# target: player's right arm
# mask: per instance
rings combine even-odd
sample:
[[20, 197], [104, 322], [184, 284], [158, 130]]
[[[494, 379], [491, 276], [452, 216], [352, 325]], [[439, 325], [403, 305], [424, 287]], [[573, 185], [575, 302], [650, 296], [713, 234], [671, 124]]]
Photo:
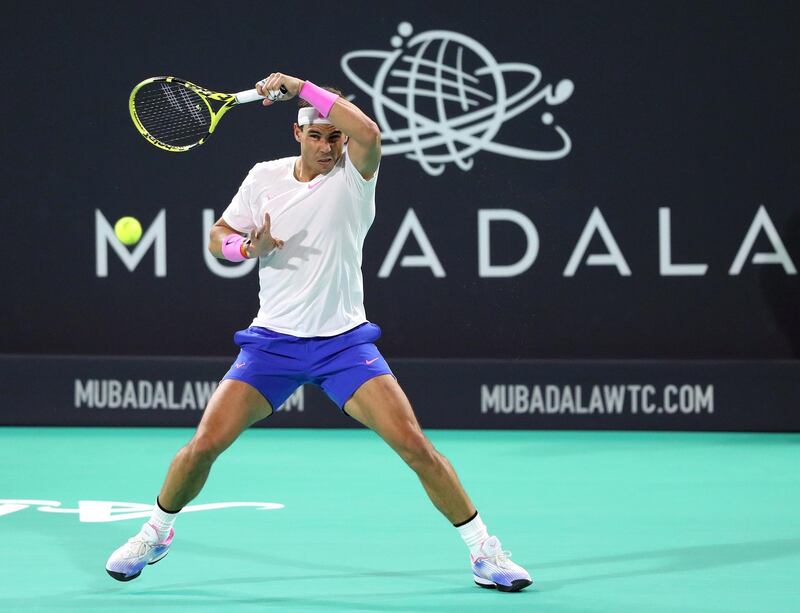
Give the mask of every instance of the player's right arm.
[[[348, 156], [355, 167], [365, 180], [369, 181], [377, 171], [381, 157], [381, 133], [378, 125], [353, 103], [342, 97], [337, 97], [327, 115], [330, 121], [348, 137]], [[301, 94], [306, 81], [279, 72], [273, 73], [255, 85], [257, 90], [262, 96], [271, 90], [277, 90], [283, 87], [286, 92], [282, 99], [287, 100]], [[274, 102], [266, 97], [263, 102], [267, 107]], [[318, 86], [312, 86], [318, 90]]]
[[268, 212], [261, 226], [247, 233], [241, 232], [230, 226], [221, 218], [212, 226], [209, 237], [208, 249], [215, 258], [226, 259], [222, 252], [222, 246], [227, 237], [233, 234], [248, 237], [243, 246], [248, 258], [260, 257], [267, 254], [276, 248], [280, 249], [284, 246], [284, 241], [271, 236], [271, 220]]

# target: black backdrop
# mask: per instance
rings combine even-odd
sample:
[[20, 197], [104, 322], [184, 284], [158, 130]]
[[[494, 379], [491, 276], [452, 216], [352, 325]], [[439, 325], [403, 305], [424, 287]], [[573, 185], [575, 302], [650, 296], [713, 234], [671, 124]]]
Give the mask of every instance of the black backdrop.
[[[572, 142], [568, 155], [551, 161], [522, 159], [486, 150], [473, 153], [469, 171], [447, 161], [440, 176], [431, 176], [418, 161], [399, 154], [384, 156], [378, 188], [378, 216], [365, 245], [364, 268], [367, 315], [384, 329], [383, 352], [391, 357], [478, 358], [651, 358], [780, 359], [800, 357], [800, 285], [790, 269], [800, 264], [800, 216], [797, 202], [800, 10], [792, 2], [523, 2], [489, 3], [407, 2], [397, 5], [339, 3], [196, 3], [15, 3], [4, 18], [2, 81], [6, 92], [0, 195], [4, 225], [1, 351], [8, 353], [231, 355], [231, 332], [248, 325], [257, 307], [256, 273], [229, 280], [211, 272], [204, 261], [203, 209], [221, 212], [254, 162], [295, 153], [290, 131], [294, 104], [265, 110], [253, 105], [233, 110], [205, 146], [187, 154], [169, 154], [151, 147], [133, 130], [127, 110], [127, 94], [142, 77], [171, 73], [222, 91], [244, 89], [273, 69], [344, 88], [370, 116], [383, 100], [360, 90], [343, 72], [341, 57], [355, 50], [393, 51], [399, 23], [411, 23], [410, 55], [419, 50], [412, 37], [436, 29], [463, 35], [460, 58], [453, 42], [440, 64], [452, 68], [462, 61], [465, 79], [497, 97], [476, 61], [476, 40], [501, 63], [536, 65], [542, 72], [541, 89], [569, 78], [575, 92], [558, 106], [541, 102], [512, 118], [513, 105], [492, 115], [500, 130], [487, 141], [528, 150], [555, 150], [563, 143], [554, 126], [560, 126]], [[478, 210], [511, 208], [535, 224], [540, 246], [534, 264], [513, 278], [480, 277]], [[155, 276], [155, 252], [151, 248], [132, 272], [109, 247], [107, 277], [97, 277], [95, 210], [111, 223], [122, 215], [136, 215], [147, 228], [163, 209], [166, 223], [166, 277]], [[402, 258], [424, 253], [412, 234], [387, 278], [377, 275], [409, 210], [413, 210], [447, 276], [437, 278], [430, 267], [400, 266]], [[610, 249], [601, 232], [594, 232], [572, 277], [564, 273], [595, 208], [600, 212], [631, 273], [625, 276], [615, 265], [587, 265]], [[508, 266], [522, 258], [527, 246], [521, 227], [505, 221], [491, 224], [491, 262]], [[704, 275], [673, 276], [660, 273], [659, 208], [671, 213], [671, 261], [676, 264], [708, 264]], [[501, 74], [510, 97], [530, 79], [508, 68]], [[759, 229], [737, 275], [729, 273], [751, 227]], [[380, 59], [352, 63], [361, 78], [373, 82]], [[382, 93], [408, 107], [400, 79], [395, 78]], [[416, 97], [418, 113], [436, 118], [435, 99]], [[758, 262], [778, 252], [773, 227], [783, 249], [781, 263]], [[436, 61], [442, 35], [437, 36], [424, 57]], [[393, 128], [408, 128], [409, 120], [394, 113], [389, 119]], [[422, 156], [447, 155], [442, 145], [422, 151]], [[459, 101], [448, 101], [448, 116], [459, 116]], [[477, 109], [494, 104], [476, 94]]]

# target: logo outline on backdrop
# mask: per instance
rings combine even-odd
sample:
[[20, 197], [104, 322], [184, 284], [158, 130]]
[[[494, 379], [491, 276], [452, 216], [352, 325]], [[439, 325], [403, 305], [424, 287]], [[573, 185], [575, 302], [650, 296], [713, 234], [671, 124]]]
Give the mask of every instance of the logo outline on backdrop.
[[[453, 163], [465, 172], [473, 168], [474, 154], [484, 151], [515, 158], [542, 161], [558, 160], [567, 156], [572, 148], [572, 142], [567, 132], [556, 123], [552, 112], [544, 111], [540, 117], [542, 123], [553, 128], [563, 141], [561, 147], [554, 150], [538, 150], [497, 143], [493, 139], [505, 123], [543, 101], [550, 106], [558, 105], [569, 99], [575, 89], [571, 79], [562, 79], [556, 84], [543, 84], [542, 73], [536, 65], [517, 62], [498, 62], [487, 48], [476, 40], [460, 33], [446, 30], [430, 30], [413, 35], [413, 26], [406, 21], [398, 25], [398, 34], [390, 39], [395, 51], [358, 50], [345, 53], [340, 60], [341, 68], [350, 81], [372, 98], [375, 119], [381, 130], [384, 143], [381, 149], [384, 155], [404, 154], [405, 158], [418, 162], [427, 174], [437, 177], [443, 173], [447, 164]], [[381, 63], [370, 84], [352, 68], [351, 62], [358, 59], [379, 59]], [[507, 93], [504, 75], [508, 72], [526, 73], [532, 78], [526, 86], [512, 94]], [[420, 114], [415, 106], [417, 98], [434, 98], [439, 117], [433, 118]], [[462, 70], [463, 52], [466, 48], [482, 61], [483, 65], [472, 73]], [[463, 115], [448, 118], [445, 111], [445, 101], [460, 103]], [[495, 97], [477, 87], [482, 76], [487, 76], [494, 82]], [[450, 43], [457, 45], [455, 68], [443, 62]], [[387, 111], [407, 120], [406, 128], [394, 128], [388, 119]], [[407, 86], [386, 86], [389, 77], [407, 77]], [[435, 61], [426, 58], [425, 54], [437, 41], [439, 45]], [[405, 105], [401, 104], [392, 94], [405, 94]], [[420, 72], [420, 68], [427, 68], [434, 72]], [[414, 46], [417, 52], [406, 55]], [[409, 70], [398, 67], [404, 62]], [[416, 87], [419, 82], [430, 88]]]
[[[60, 501], [32, 499], [0, 499], [0, 516], [9, 515], [35, 506], [37, 511], [46, 513], [78, 515], [80, 523], [104, 523], [151, 517], [153, 505], [133, 502], [86, 500], [79, 500], [77, 508], [63, 508]], [[202, 504], [188, 505], [182, 509], [181, 513], [238, 508], [252, 508], [258, 510], [279, 510], [285, 508], [285, 504], [272, 502], [217, 502]]]

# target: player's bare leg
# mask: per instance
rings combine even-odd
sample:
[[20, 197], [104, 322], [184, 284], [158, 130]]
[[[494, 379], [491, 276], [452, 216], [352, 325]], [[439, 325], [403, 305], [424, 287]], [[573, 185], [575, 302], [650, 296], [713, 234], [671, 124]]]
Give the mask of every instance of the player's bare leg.
[[235, 380], [223, 380], [212, 396], [194, 435], [190, 442], [179, 451], [172, 461], [158, 497], [160, 505], [165, 509], [175, 511], [179, 510], [197, 496], [205, 483], [213, 463], [220, 454], [232, 444], [244, 430], [272, 413], [272, 409], [264, 397], [253, 387], [243, 382]]
[[475, 508], [465, 491], [449, 461], [435, 449], [422, 430], [407, 398], [397, 382], [391, 375], [383, 375], [369, 380], [360, 387], [344, 407], [348, 414], [380, 435], [416, 473], [434, 505], [451, 523], [456, 524], [466, 521], [475, 513]]
[[510, 560], [510, 554], [504, 551], [497, 537], [489, 535], [487, 530], [449, 461], [435, 449], [421, 429], [408, 400], [396, 380], [390, 375], [383, 375], [369, 380], [360, 387], [344, 407], [348, 414], [380, 435], [416, 473], [434, 505], [459, 531], [470, 551], [474, 581], [481, 587], [496, 588], [505, 591], [518, 591], [530, 585], [532, 581], [527, 571]]
[[168, 553], [174, 534], [172, 526], [178, 511], [198, 494], [206, 481], [213, 462], [249, 426], [271, 414], [272, 408], [260, 393], [250, 385], [237, 380], [223, 380], [212, 396], [195, 433], [190, 442], [179, 451], [173, 459], [150, 519], [133, 538], [113, 552], [106, 564], [107, 574], [120, 581], [127, 581], [138, 577], [145, 565], [157, 563]]

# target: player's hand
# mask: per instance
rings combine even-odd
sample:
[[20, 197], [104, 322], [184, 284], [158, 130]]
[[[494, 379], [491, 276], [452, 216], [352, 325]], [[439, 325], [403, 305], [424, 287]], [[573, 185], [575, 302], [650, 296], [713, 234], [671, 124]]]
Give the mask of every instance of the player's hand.
[[285, 245], [283, 240], [274, 238], [271, 234], [271, 219], [269, 213], [265, 213], [264, 225], [250, 232], [246, 241], [245, 247], [248, 257], [253, 258], [262, 256], [267, 254], [276, 248], [281, 249]]
[[[269, 106], [278, 101], [285, 101], [297, 96], [304, 82], [297, 78], [278, 72], [274, 72], [256, 84], [256, 89], [260, 95], [268, 96], [263, 101], [263, 106]], [[281, 85], [286, 89], [286, 93], [281, 93]]]

